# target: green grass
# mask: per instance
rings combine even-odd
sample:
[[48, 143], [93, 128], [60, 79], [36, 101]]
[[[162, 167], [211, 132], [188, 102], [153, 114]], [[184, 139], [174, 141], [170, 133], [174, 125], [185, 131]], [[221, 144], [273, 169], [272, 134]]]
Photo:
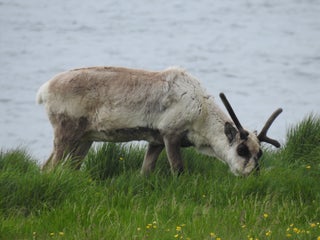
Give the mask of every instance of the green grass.
[[215, 159], [198, 154], [192, 149], [184, 149], [183, 153], [186, 167], [186, 172], [179, 176], [171, 176], [169, 165], [163, 152], [160, 156], [155, 173], [148, 177], [144, 177], [139, 174], [145, 149], [140, 147], [115, 144], [105, 144], [89, 152], [81, 171], [74, 171], [65, 166], [60, 166], [51, 172], [41, 172], [35, 161], [23, 150], [2, 151], [0, 155], [0, 239], [217, 239], [320, 239], [320, 117], [311, 115], [288, 131], [287, 142], [279, 151], [265, 149], [262, 161], [261, 175], [244, 178], [235, 177], [228, 171], [228, 167]]

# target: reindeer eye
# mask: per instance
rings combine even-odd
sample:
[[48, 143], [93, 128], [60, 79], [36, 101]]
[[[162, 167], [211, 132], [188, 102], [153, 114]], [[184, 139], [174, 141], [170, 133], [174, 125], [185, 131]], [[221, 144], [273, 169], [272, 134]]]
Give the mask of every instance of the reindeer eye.
[[237, 148], [237, 152], [239, 156], [244, 157], [250, 157], [250, 155], [251, 155], [249, 150], [247, 146], [244, 144], [240, 144]]

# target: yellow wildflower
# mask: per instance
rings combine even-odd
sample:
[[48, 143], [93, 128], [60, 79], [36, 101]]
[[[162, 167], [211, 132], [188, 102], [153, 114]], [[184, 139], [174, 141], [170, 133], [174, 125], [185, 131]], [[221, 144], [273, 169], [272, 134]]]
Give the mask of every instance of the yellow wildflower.
[[288, 238], [290, 238], [292, 235], [293, 234], [287, 233], [286, 236]]
[[217, 235], [213, 232], [211, 232], [210, 235], [211, 238], [215, 238], [216, 236]]
[[312, 223], [310, 224], [311, 228], [313, 228], [317, 226], [317, 224], [316, 223]]
[[178, 238], [179, 236], [179, 234], [174, 235], [175, 238]]
[[293, 231], [298, 234], [302, 231], [301, 230], [295, 227], [294, 229], [293, 227]]
[[176, 229], [176, 231], [181, 231], [182, 230], [181, 226], [177, 226]]
[[122, 157], [120, 157], [119, 160], [122, 161], [125, 159]]
[[307, 164], [306, 169], [311, 169], [311, 167], [312, 166], [308, 165]]
[[268, 230], [265, 234], [267, 237], [271, 236], [271, 232], [272, 234], [271, 230]]
[[52, 237], [55, 235], [54, 232], [51, 232], [50, 235]]
[[60, 236], [64, 236], [64, 232], [59, 232], [59, 234]]
[[263, 216], [264, 218], [268, 218], [269, 215], [266, 213], [264, 213]]

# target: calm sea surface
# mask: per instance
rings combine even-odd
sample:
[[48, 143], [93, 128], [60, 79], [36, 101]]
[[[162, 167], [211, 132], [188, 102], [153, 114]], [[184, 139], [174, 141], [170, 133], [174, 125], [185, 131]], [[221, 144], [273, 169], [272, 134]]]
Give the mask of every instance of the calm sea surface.
[[285, 142], [286, 130], [311, 112], [320, 113], [320, 2], [316, 0], [255, 0], [221, 1], [203, 0], [195, 1], [175, 0], [171, 1], [157, 0], [139, 0], [135, 1], [109, 0], [84, 1], [68, 0], [45, 1], [39, 0], [0, 0], [0, 149], [5, 150], [20, 146], [26, 147], [33, 156], [41, 162], [51, 151], [53, 134], [43, 106], [35, 105], [35, 95], [39, 86], [61, 71], [85, 66], [110, 65], [160, 70], [173, 65], [182, 67], [198, 78], [212, 95], [218, 96], [219, 92], [225, 92], [235, 109], [243, 125], [252, 130], [260, 130], [265, 121], [276, 108], [281, 107], [285, 110], [271, 128], [269, 135]]

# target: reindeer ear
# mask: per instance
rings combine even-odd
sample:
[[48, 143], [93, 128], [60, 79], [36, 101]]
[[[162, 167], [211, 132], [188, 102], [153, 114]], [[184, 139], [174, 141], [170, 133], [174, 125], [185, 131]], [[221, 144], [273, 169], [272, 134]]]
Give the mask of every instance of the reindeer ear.
[[227, 137], [229, 141], [229, 143], [232, 143], [235, 138], [237, 133], [238, 133], [237, 129], [234, 127], [233, 126], [230, 122], [226, 122], [225, 125], [225, 127], [224, 132]]

